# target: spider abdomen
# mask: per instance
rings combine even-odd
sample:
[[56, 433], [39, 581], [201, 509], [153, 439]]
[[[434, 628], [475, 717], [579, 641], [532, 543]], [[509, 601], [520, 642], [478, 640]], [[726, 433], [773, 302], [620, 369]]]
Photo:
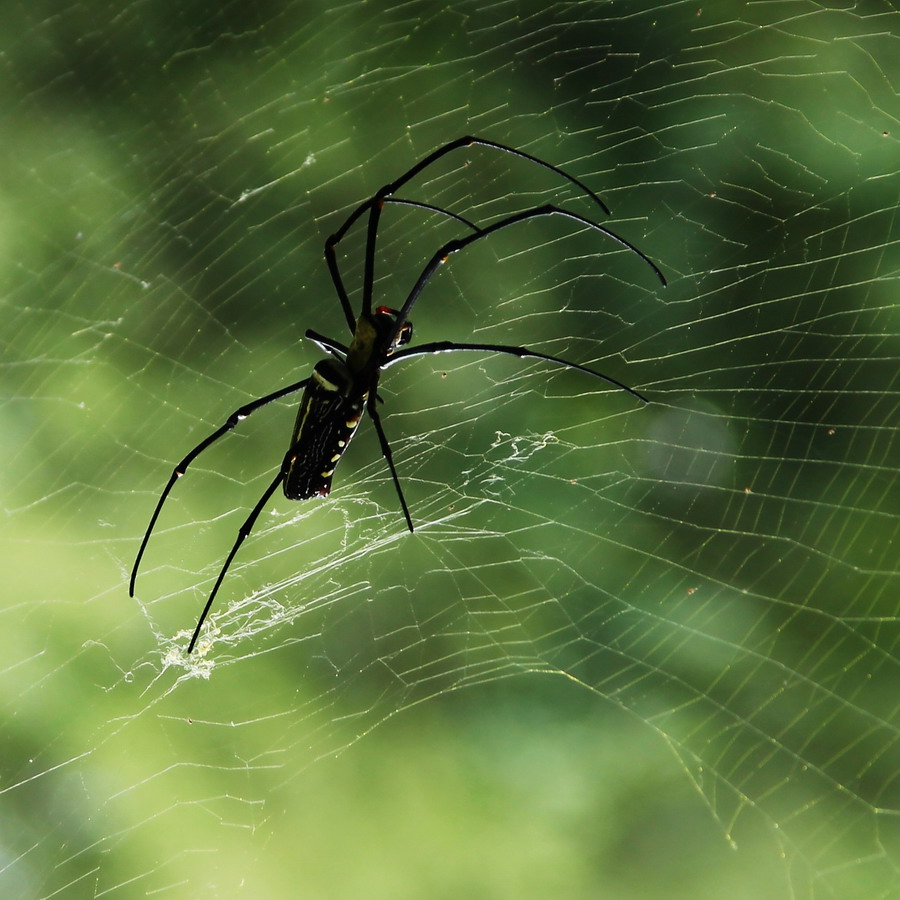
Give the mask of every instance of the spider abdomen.
[[345, 365], [337, 360], [324, 360], [317, 364], [302, 397], [290, 446], [285, 462], [283, 489], [285, 496], [292, 500], [304, 500], [316, 496], [328, 496], [335, 468], [358, 427], [368, 394], [358, 389], [354, 378]]

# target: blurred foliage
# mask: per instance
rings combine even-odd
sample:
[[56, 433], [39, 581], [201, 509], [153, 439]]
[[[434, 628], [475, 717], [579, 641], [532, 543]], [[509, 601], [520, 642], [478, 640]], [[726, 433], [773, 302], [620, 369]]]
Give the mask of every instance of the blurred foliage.
[[[254, 4], [120, 5], [89, 1], [56, 10], [7, 3], [0, 261], [3, 313], [2, 491], [4, 500], [3, 777], [3, 896], [537, 897], [886, 898], [897, 890], [897, 610], [897, 13], [889, 2], [667, 5], [618, 0], [575, 4]], [[471, 132], [534, 152], [582, 178], [611, 205], [610, 226], [659, 261], [671, 285], [663, 292], [637, 258], [562, 222], [531, 223], [458, 255], [434, 280], [415, 312], [416, 337], [525, 344], [597, 367], [647, 393], [650, 406], [570, 374], [505, 358], [442, 356], [392, 368], [381, 384], [386, 422], [418, 531], [407, 535], [372, 429], [363, 426], [326, 504], [273, 502], [231, 573], [192, 671], [179, 655], [236, 528], [282, 458], [294, 413], [290, 402], [259, 413], [200, 460], [177, 488], [149, 551], [136, 602], [127, 600], [126, 576], [156, 496], [175, 461], [239, 405], [303, 376], [318, 355], [302, 338], [307, 327], [347, 340], [321, 246], [353, 207], [437, 145]], [[549, 201], [593, 216], [589, 201], [529, 164], [475, 149], [443, 161], [409, 188], [409, 196], [484, 220]], [[455, 234], [453, 223], [415, 210], [391, 210], [379, 239], [378, 301], [399, 304], [427, 254]], [[340, 260], [350, 286], [362, 278], [362, 239], [350, 234]]]

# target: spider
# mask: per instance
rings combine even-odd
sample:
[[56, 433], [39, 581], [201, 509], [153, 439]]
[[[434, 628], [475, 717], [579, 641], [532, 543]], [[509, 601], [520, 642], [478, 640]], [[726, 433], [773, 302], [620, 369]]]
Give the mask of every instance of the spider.
[[[290, 445], [276, 475], [240, 527], [194, 629], [187, 651], [193, 652], [205, 620], [234, 557], [279, 484], [288, 500], [303, 500], [329, 494], [335, 469], [366, 412], [372, 421], [410, 533], [414, 528], [377, 407], [380, 372], [398, 362], [429, 354], [462, 351], [475, 351], [538, 359], [583, 372], [629, 393], [643, 403], [649, 402], [641, 394], [613, 378], [565, 359], [520, 347], [496, 344], [436, 341], [402, 349], [411, 340], [413, 328], [409, 316], [426, 285], [450, 256], [502, 230], [537, 217], [556, 215], [571, 219], [608, 237], [639, 257], [665, 287], [666, 281], [661, 271], [642, 251], [621, 236], [583, 216], [548, 203], [515, 213], [482, 227], [447, 209], [397, 197], [395, 192], [444, 156], [473, 145], [509, 154], [541, 166], [570, 182], [608, 214], [607, 206], [586, 184], [559, 168], [524, 151], [483, 138], [464, 136], [440, 146], [358, 206], [325, 242], [324, 255], [353, 340], [348, 346], [309, 329], [305, 336], [330, 356], [316, 364], [310, 376], [241, 406], [176, 465], [159, 498], [140, 545], [130, 576], [129, 595], [134, 596], [136, 576], [152, 533], [173, 486], [200, 454], [252, 413], [274, 401], [303, 390]], [[373, 305], [374, 266], [380, 218], [387, 204], [411, 206], [444, 215], [469, 229], [466, 235], [444, 243], [426, 263], [400, 309]], [[361, 313], [355, 318], [336, 258], [336, 248], [354, 224], [367, 214]]]

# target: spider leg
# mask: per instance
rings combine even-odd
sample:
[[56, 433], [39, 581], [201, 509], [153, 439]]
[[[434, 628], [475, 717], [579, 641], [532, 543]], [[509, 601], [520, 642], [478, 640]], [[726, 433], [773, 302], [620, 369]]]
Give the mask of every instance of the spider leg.
[[471, 222], [440, 207], [404, 200], [394, 201], [391, 196], [396, 188], [401, 182], [395, 182], [384, 194], [385, 188], [376, 195], [369, 208], [366, 242], [363, 281], [363, 291], [362, 310], [371, 314], [374, 285], [374, 272], [378, 229], [381, 213], [386, 203], [397, 202], [404, 205], [409, 205], [439, 212], [464, 223], [477, 235], [481, 230]]
[[589, 374], [627, 392], [644, 403], [649, 403], [646, 397], [623, 383], [611, 377], [579, 364], [561, 358], [520, 347], [504, 345], [469, 343], [460, 343], [448, 341], [439, 341], [418, 345], [414, 347], [397, 351], [381, 368], [387, 368], [404, 359], [424, 355], [458, 351], [476, 351], [501, 353], [523, 358], [535, 358], [551, 362]]
[[349, 348], [339, 342], [318, 333], [311, 329], [308, 329], [305, 336], [322, 350], [329, 353], [340, 361], [344, 363]]
[[438, 206], [417, 201], [408, 200], [390, 196], [384, 198], [384, 202], [396, 205], [403, 205], [422, 209], [433, 212], [437, 212], [462, 223], [475, 232], [479, 230], [478, 226], [464, 217]]
[[350, 332], [354, 333], [356, 326], [356, 320], [340, 272], [336, 257], [336, 246], [340, 238], [332, 235], [325, 241], [324, 254], [330, 275], [336, 292], [339, 298]]
[[609, 215], [609, 209], [596, 193], [581, 181], [563, 170], [527, 152], [490, 140], [473, 136], [463, 136], [440, 147], [421, 160], [383, 190], [385, 195], [389, 195], [444, 156], [462, 147], [480, 146], [500, 151], [532, 162], [560, 176], [576, 186], [599, 205]]
[[374, 271], [378, 228], [381, 214], [384, 204], [383, 199], [379, 199], [370, 205], [367, 225], [364, 261], [362, 299], [362, 312], [371, 314], [374, 286]]
[[336, 247], [356, 221], [368, 211], [369, 215], [367, 231], [363, 288], [363, 311], [371, 312], [374, 277], [374, 260], [378, 226], [381, 210], [386, 202], [397, 202], [441, 212], [453, 218], [458, 218], [472, 228], [471, 223], [441, 208], [409, 201], [392, 200], [392, 195], [424, 170], [446, 155], [458, 149], [475, 145], [500, 151], [532, 162], [562, 177], [577, 187], [609, 214], [609, 209], [596, 193], [580, 180], [561, 169], [533, 155], [501, 143], [478, 137], [467, 135], [447, 143], [420, 160], [398, 178], [383, 187], [351, 212], [340, 228], [327, 239], [325, 245], [325, 255], [331, 277], [342, 306], [350, 331], [354, 332], [356, 320], [336, 261]]
[[490, 140], [473, 136], [463, 136], [448, 143], [437, 149], [418, 162], [398, 178], [380, 189], [375, 195], [362, 203], [351, 213], [339, 229], [329, 240], [334, 244], [338, 243], [352, 226], [372, 205], [385, 200], [420, 173], [444, 156], [458, 149], [475, 145], [497, 150], [532, 162], [556, 174], [572, 183], [602, 208], [609, 215], [609, 209], [596, 193], [580, 180], [561, 169], [524, 151]]
[[373, 396], [369, 398], [367, 405], [367, 410], [373, 422], [380, 442], [382, 454], [387, 462], [402, 509], [410, 532], [415, 531], [412, 522], [393, 459], [391, 448], [385, 434]]
[[665, 287], [667, 281], [656, 264], [633, 244], [612, 231], [585, 217], [552, 205], [543, 205], [514, 214], [499, 220], [471, 235], [445, 243], [431, 258], [416, 281], [397, 317], [393, 338], [407, 320], [412, 309], [422, 291], [440, 266], [453, 254], [472, 244], [512, 225], [535, 218], [548, 215], [560, 215], [580, 223], [600, 232], [631, 251], [644, 261]]
[[[332, 280], [351, 332], [355, 332], [356, 322], [336, 258], [336, 246], [347, 232], [345, 228], [328, 238], [325, 245], [325, 257]], [[370, 277], [368, 281], [364, 278], [364, 297], [363, 308], [371, 311], [372, 279], [374, 275], [374, 254], [375, 236], [373, 230], [377, 231], [378, 217], [376, 215], [374, 226], [370, 222], [367, 234], [367, 272]], [[464, 217], [443, 208], [431, 204], [387, 196], [381, 202], [413, 207], [439, 213], [460, 222], [476, 232], [480, 229], [476, 225]], [[368, 248], [371, 240], [372, 261], [369, 265]], [[367, 290], [365, 284], [370, 285]]]
[[280, 398], [303, 389], [310, 379], [306, 378], [244, 405], [233, 412], [221, 426], [197, 445], [177, 464], [160, 496], [141, 543], [131, 573], [129, 587], [129, 596], [134, 596], [135, 582], [140, 564], [152, 532], [167, 498], [175, 483], [185, 472], [194, 459], [238, 424], [242, 420], [260, 408]]
[[187, 654], [191, 653], [198, 639], [203, 624], [210, 610], [216, 595], [233, 560], [238, 550], [251, 531], [260, 513], [276, 489], [283, 482], [285, 466], [283, 462], [274, 481], [268, 486], [239, 530], [235, 541], [218, 576], [199, 618], [188, 647]]

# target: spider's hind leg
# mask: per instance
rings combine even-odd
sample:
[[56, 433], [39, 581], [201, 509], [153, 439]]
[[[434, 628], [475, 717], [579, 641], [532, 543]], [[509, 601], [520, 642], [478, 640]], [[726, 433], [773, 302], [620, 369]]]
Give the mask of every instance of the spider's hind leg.
[[250, 514], [238, 530], [237, 537], [222, 567], [212, 590], [201, 613], [186, 653], [190, 654], [196, 645], [202, 626], [211, 608], [216, 595], [233, 560], [240, 547], [250, 533], [260, 513], [274, 492], [284, 479], [285, 463], [282, 463], [276, 478], [267, 488], [254, 507]]
[[413, 532], [414, 528], [408, 508], [399, 479], [393, 459], [392, 451], [382, 425], [375, 401], [377, 395], [373, 395], [369, 400], [367, 406], [367, 411], [373, 422], [378, 436], [383, 456], [388, 465], [409, 531]]
[[222, 425], [193, 448], [174, 468], [166, 485], [161, 493], [142, 540], [131, 571], [129, 586], [129, 596], [134, 596], [136, 577], [146, 548], [162, 509], [175, 483], [198, 456], [227, 433], [235, 428], [238, 423], [265, 405], [303, 389], [310, 379], [306, 378], [248, 403], [231, 413]]

